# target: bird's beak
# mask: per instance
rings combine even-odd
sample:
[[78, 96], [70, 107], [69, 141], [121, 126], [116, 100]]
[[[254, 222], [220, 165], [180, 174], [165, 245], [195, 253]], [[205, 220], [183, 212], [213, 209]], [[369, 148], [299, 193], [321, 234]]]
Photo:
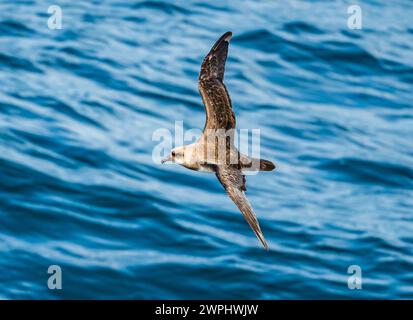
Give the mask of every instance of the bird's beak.
[[161, 162], [162, 164], [168, 161], [172, 161], [172, 157], [173, 156], [169, 155], [168, 156], [161, 160]]

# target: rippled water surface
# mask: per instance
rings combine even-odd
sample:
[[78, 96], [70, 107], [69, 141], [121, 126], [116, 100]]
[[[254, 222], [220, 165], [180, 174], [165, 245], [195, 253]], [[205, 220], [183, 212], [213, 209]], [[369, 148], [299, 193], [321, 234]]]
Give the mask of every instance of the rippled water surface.
[[[234, 299], [373, 298], [413, 298], [413, 34], [411, 1], [367, 1], [361, 4], [363, 16], [361, 31], [347, 28], [349, 1], [254, 1], [55, 1], [63, 10], [63, 30], [49, 30], [46, 1], [0, 1], [0, 298], [12, 299], [65, 298], [179, 299], [222, 298]], [[276, 162], [277, 170], [248, 177], [248, 195], [272, 250], [266, 253], [213, 174], [196, 173], [176, 165], [159, 165], [152, 160], [153, 132], [160, 127], [174, 131], [175, 121], [184, 121], [184, 130], [203, 127], [205, 114], [196, 84], [200, 63], [216, 39], [225, 31], [233, 31], [225, 79], [237, 117], [238, 128], [261, 129], [261, 155]], [[59, 264], [63, 273], [63, 291], [52, 291], [47, 288], [47, 267]], [[362, 290], [348, 290], [348, 266], [357, 264], [362, 270]]]

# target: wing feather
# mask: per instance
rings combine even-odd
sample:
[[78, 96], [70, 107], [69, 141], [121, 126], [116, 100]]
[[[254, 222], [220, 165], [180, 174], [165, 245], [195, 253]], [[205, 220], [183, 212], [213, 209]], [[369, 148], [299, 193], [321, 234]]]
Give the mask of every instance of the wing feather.
[[204, 59], [201, 68], [199, 76], [199, 89], [206, 111], [206, 121], [204, 129], [219, 129], [217, 128], [231, 129], [235, 128], [235, 116], [232, 110], [232, 105], [230, 97], [223, 81], [225, 69], [225, 63], [227, 58], [229, 41], [232, 35], [232, 32], [227, 32], [221, 36]]
[[246, 191], [245, 180], [245, 176], [237, 168], [229, 166], [216, 166], [216, 174], [218, 179], [224, 187], [226, 191], [229, 196], [237, 206], [245, 218], [257, 237], [260, 241], [266, 250], [269, 250], [269, 247], [260, 228], [259, 223], [255, 214], [248, 200], [245, 195], [244, 191]]

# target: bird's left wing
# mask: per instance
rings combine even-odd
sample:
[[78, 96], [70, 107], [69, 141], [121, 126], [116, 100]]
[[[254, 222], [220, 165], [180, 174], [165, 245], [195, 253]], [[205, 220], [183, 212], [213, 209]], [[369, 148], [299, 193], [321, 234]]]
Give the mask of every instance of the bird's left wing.
[[218, 129], [234, 129], [236, 125], [235, 116], [232, 110], [231, 100], [223, 81], [225, 69], [225, 63], [227, 58], [229, 41], [232, 35], [232, 32], [227, 32], [218, 39], [205, 58], [204, 58], [199, 76], [199, 91], [205, 106], [206, 114], [206, 121], [204, 129], [209, 129], [213, 130]]
[[266, 250], [270, 250], [261, 230], [256, 216], [248, 200], [245, 195], [244, 191], [246, 191], [245, 181], [245, 177], [240, 170], [235, 167], [231, 166], [216, 166], [216, 175], [219, 180], [224, 187], [226, 191], [229, 196], [237, 206], [260, 241]]

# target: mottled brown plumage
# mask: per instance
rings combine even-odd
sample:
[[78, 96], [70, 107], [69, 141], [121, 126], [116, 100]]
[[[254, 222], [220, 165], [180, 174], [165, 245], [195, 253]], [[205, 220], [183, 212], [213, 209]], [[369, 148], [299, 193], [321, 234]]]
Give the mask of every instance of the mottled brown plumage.
[[261, 230], [257, 219], [249, 202], [245, 195], [246, 187], [246, 179], [242, 171], [249, 170], [272, 171], [275, 167], [271, 161], [260, 159], [254, 159], [240, 153], [234, 145], [234, 130], [236, 126], [235, 114], [232, 109], [232, 104], [227, 90], [223, 82], [225, 67], [225, 63], [227, 58], [229, 41], [232, 35], [230, 31], [219, 38], [203, 61], [199, 77], [199, 89], [206, 111], [206, 121], [202, 135], [196, 143], [173, 149], [171, 155], [162, 161], [172, 160], [192, 170], [214, 172], [229, 196], [237, 206], [266, 250], [270, 249]]
[[205, 106], [207, 116], [204, 130], [207, 129], [216, 129], [221, 128], [230, 129], [234, 129], [236, 125], [235, 116], [232, 110], [232, 105], [230, 97], [226, 88], [223, 82], [225, 67], [225, 63], [227, 58], [229, 41], [232, 35], [232, 32], [227, 32], [218, 40], [204, 59], [201, 68], [199, 76], [199, 90]]

